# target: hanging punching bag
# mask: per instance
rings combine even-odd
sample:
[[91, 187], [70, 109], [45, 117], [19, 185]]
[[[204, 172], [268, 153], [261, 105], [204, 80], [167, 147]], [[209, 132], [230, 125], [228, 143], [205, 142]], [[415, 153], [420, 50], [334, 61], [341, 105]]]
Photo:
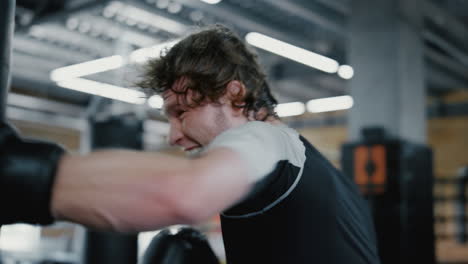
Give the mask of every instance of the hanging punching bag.
[[2, 122], [5, 118], [6, 104], [6, 100], [8, 92], [10, 81], [10, 55], [12, 50], [11, 47], [11, 42], [13, 33], [14, 23], [14, 16], [15, 0], [1, 0], [0, 3], [0, 117]]

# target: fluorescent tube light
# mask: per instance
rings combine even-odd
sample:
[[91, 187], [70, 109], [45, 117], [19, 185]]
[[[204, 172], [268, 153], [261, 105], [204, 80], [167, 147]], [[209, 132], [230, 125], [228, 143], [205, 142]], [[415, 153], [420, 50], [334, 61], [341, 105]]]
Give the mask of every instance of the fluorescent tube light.
[[[51, 71], [50, 75], [50, 79], [56, 82], [63, 81], [84, 76], [116, 69], [125, 66], [126, 63], [123, 57], [119, 55], [112, 56], [90, 61], [63, 67]], [[170, 48], [177, 43], [179, 39], [156, 45], [152, 47], [139, 49], [134, 51], [130, 54], [130, 61], [133, 63], [145, 63], [148, 59], [158, 57], [163, 49]]]
[[299, 102], [290, 102], [292, 103], [287, 103], [279, 104], [276, 106], [275, 111], [280, 117], [295, 116], [303, 114], [305, 111], [305, 106], [303, 103]]
[[354, 104], [353, 99], [351, 96], [339, 96], [337, 97], [332, 97], [320, 99], [316, 99], [308, 101], [306, 105], [308, 111], [314, 113], [326, 112], [331, 111], [343, 110], [351, 108]]
[[97, 73], [115, 69], [122, 67], [124, 63], [122, 56], [118, 55], [107, 57], [95, 60], [85, 62], [64, 67], [56, 69], [50, 72], [50, 79], [57, 82], [62, 81], [69, 79], [80, 77]]
[[248, 43], [254, 46], [276, 54], [295, 61], [314, 68], [328, 73], [337, 73], [339, 65], [338, 62], [332, 59], [307, 50], [276, 39], [270, 37], [256, 32], [251, 32], [246, 35], [245, 39]]
[[338, 70], [338, 74], [341, 78], [346, 79], [351, 79], [354, 75], [354, 70], [351, 66], [347, 65], [341, 65]]
[[125, 88], [120, 87], [108, 84], [85, 79], [80, 78], [76, 78], [58, 82], [57, 85], [61, 87], [78, 91], [91, 94], [105, 97], [129, 103], [136, 104], [142, 104], [146, 101], [146, 97], [144, 93], [136, 90]]
[[148, 105], [152, 108], [161, 109], [163, 105], [163, 98], [161, 96], [157, 95], [152, 95], [148, 100]]
[[202, 1], [209, 4], [217, 4], [222, 1], [220, 0], [200, 0]]

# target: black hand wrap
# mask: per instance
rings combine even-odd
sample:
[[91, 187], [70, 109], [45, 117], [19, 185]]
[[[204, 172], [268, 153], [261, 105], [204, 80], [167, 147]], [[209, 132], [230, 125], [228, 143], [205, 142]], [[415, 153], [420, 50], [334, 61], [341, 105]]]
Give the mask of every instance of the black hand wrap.
[[65, 152], [63, 148], [56, 144], [34, 140], [25, 140], [20, 138], [14, 128], [4, 122], [0, 122], [0, 209], [2, 212], [0, 215], [0, 225], [20, 222], [34, 224], [51, 224], [53, 221], [50, 208], [52, 186], [54, 182], [57, 166], [60, 159]]

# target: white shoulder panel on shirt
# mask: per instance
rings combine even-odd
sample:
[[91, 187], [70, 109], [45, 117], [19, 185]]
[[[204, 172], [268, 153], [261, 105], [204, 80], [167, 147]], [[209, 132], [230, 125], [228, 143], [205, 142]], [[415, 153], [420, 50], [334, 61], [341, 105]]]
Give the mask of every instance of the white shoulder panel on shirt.
[[274, 125], [269, 123], [258, 121], [251, 121], [239, 127], [228, 130], [217, 136], [211, 143], [206, 150], [222, 147], [227, 147], [238, 153], [245, 160], [249, 167], [249, 175], [252, 182], [257, 182], [270, 173], [275, 167], [279, 161], [286, 160], [295, 166], [299, 167], [301, 171], [305, 161], [305, 147], [299, 137], [299, 135], [295, 130], [284, 125]]

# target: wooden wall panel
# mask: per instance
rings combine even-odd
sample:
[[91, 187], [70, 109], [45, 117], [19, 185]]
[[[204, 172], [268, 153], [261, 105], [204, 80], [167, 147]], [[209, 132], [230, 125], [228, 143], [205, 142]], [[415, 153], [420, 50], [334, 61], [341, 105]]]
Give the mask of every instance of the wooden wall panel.
[[436, 175], [442, 177], [452, 177], [456, 175], [458, 169], [464, 166], [468, 166], [468, 117], [449, 117], [451, 118], [437, 119], [433, 119], [428, 122], [428, 144], [433, 148], [434, 154], [434, 167]]
[[11, 123], [18, 128], [22, 136], [26, 137], [46, 140], [59, 143], [66, 147], [69, 151], [74, 152], [78, 152], [80, 147], [80, 132], [75, 130], [58, 127], [50, 126], [37, 123], [28, 122], [24, 121], [11, 120]]
[[328, 127], [323, 127], [300, 129], [299, 132], [302, 135], [336, 166], [336, 167], [340, 167], [341, 149], [341, 145], [347, 141], [347, 128], [344, 126], [332, 126]]

